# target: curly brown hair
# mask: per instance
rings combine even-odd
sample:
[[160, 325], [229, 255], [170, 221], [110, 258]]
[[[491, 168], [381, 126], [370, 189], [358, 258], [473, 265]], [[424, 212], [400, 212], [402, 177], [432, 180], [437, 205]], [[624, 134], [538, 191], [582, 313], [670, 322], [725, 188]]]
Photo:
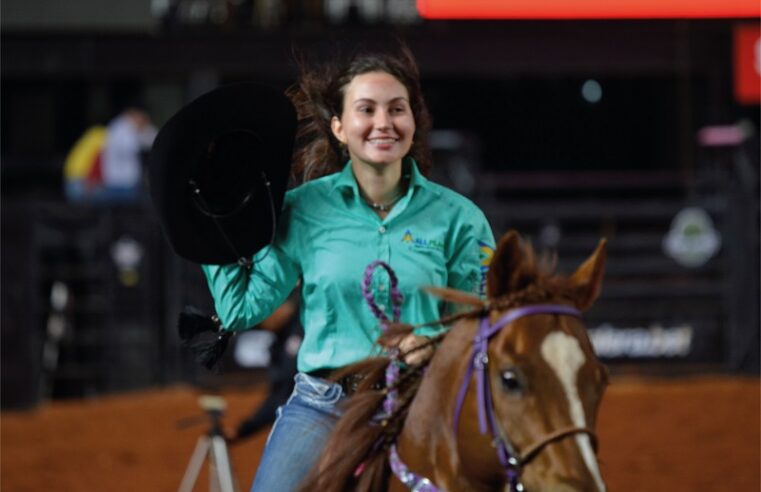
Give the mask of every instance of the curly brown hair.
[[297, 60], [300, 71], [299, 81], [287, 89], [286, 93], [295, 106], [299, 119], [292, 171], [296, 180], [305, 182], [341, 170], [348, 158], [347, 152], [339, 143], [331, 131], [331, 118], [342, 114], [346, 88], [355, 76], [371, 72], [384, 72], [393, 76], [405, 86], [409, 94], [411, 108], [416, 126], [411, 148], [408, 155], [417, 161], [419, 170], [425, 175], [429, 174], [432, 164], [431, 152], [427, 141], [431, 126], [431, 118], [422, 93], [419, 70], [411, 50], [401, 41], [396, 52], [379, 52], [357, 53], [350, 57], [346, 63], [325, 63], [316, 68], [308, 68], [302, 60]]

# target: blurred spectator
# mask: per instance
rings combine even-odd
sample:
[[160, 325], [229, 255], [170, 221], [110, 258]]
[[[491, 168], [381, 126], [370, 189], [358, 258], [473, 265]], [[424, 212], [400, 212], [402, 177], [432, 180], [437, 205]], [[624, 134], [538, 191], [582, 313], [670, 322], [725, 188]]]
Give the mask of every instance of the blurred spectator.
[[142, 188], [143, 167], [142, 163], [143, 153], [149, 150], [157, 133], [147, 112], [137, 108], [128, 108], [109, 123], [102, 155], [102, 172], [105, 200], [129, 201], [137, 199]]
[[138, 200], [143, 189], [143, 155], [150, 149], [157, 132], [147, 112], [136, 107], [128, 107], [117, 116], [105, 127], [96, 125], [88, 129], [81, 138], [77, 141], [67, 157], [64, 168], [65, 190], [68, 199], [74, 201], [117, 202], [128, 202]]
[[100, 125], [95, 125], [86, 130], [74, 145], [67, 156], [64, 167], [65, 196], [72, 201], [79, 201], [86, 200], [92, 197], [98, 192], [102, 185], [101, 166], [102, 150], [106, 139], [107, 131], [105, 127]]

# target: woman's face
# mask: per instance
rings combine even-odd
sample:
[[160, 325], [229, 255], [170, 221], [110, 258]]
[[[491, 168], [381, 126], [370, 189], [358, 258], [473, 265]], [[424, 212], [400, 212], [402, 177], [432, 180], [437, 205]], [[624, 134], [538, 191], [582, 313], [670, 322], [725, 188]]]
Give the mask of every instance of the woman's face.
[[410, 150], [416, 127], [406, 87], [396, 77], [384, 72], [369, 72], [355, 76], [346, 87], [343, 111], [340, 117], [332, 117], [331, 128], [336, 138], [347, 146], [351, 159], [358, 164], [365, 164], [375, 167], [384, 167], [394, 165], [401, 165], [401, 160]]

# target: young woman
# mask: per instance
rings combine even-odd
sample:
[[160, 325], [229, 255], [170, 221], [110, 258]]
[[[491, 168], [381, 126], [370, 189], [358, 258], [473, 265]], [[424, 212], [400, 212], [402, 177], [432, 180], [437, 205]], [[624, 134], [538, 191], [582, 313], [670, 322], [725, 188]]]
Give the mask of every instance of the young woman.
[[[417, 67], [411, 53], [403, 46], [397, 54], [371, 54], [354, 57], [344, 68], [326, 67], [319, 71], [303, 71], [300, 83], [289, 92], [299, 114], [300, 125], [294, 167], [306, 183], [287, 192], [275, 242], [254, 257], [254, 268], [249, 272], [237, 265], [203, 266], [220, 320], [228, 331], [257, 325], [285, 300], [299, 280], [304, 338], [298, 356], [294, 393], [279, 410], [253, 484], [252, 491], [294, 491], [316, 460], [329, 433], [340, 413], [337, 404], [351, 389], [349, 385], [325, 380], [331, 371], [378, 353], [374, 342], [380, 332], [379, 325], [363, 298], [361, 288], [365, 267], [375, 260], [383, 260], [395, 270], [404, 299], [401, 310], [403, 322], [416, 324], [440, 318], [440, 301], [419, 289], [427, 285], [448, 286], [474, 293], [483, 293], [485, 274], [495, 241], [484, 215], [471, 201], [424, 178], [430, 167], [430, 153], [426, 141], [430, 121], [421, 91]], [[390, 284], [387, 272], [379, 270], [373, 277], [372, 286], [376, 302], [390, 312]], [[423, 343], [426, 332], [411, 334], [400, 343], [403, 351]]]

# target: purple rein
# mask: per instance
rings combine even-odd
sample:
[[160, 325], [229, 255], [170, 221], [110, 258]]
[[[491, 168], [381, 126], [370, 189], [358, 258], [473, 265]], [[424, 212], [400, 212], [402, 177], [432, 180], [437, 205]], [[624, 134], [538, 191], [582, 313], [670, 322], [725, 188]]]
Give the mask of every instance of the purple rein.
[[394, 272], [390, 266], [381, 260], [376, 260], [369, 264], [365, 269], [362, 287], [362, 293], [371, 310], [376, 318], [380, 321], [382, 330], [386, 330], [391, 321], [383, 311], [377, 305], [374, 300], [374, 296], [371, 289], [373, 274], [377, 267], [381, 267], [385, 269], [389, 275], [391, 291], [390, 289], [392, 312], [393, 322], [399, 322], [401, 315], [401, 305], [403, 300], [403, 296], [398, 289], [398, 280]]
[[[380, 266], [388, 272], [391, 284], [391, 299], [393, 322], [399, 322], [401, 315], [402, 294], [398, 291], [398, 279], [389, 265], [382, 261], [376, 260], [366, 267], [362, 287], [363, 295], [374, 315], [380, 321], [381, 329], [386, 331], [390, 322], [387, 316], [376, 304], [371, 289], [372, 276], [375, 269]], [[401, 363], [399, 356], [399, 349], [395, 348], [389, 351], [390, 362], [386, 369], [385, 380], [387, 392], [383, 404], [383, 413], [373, 418], [377, 420], [384, 420], [390, 418], [398, 407], [398, 394], [397, 383], [399, 378]], [[414, 473], [403, 463], [399, 456], [395, 445], [391, 445], [389, 449], [389, 463], [393, 473], [410, 490], [418, 492], [443, 492], [429, 480]], [[359, 476], [364, 470], [364, 462], [356, 468], [354, 475]]]
[[[362, 288], [363, 295], [374, 315], [380, 322], [381, 329], [385, 332], [392, 321], [396, 323], [400, 321], [403, 297], [398, 288], [398, 279], [390, 266], [381, 260], [376, 260], [368, 265], [365, 270]], [[399, 350], [395, 348], [389, 351], [390, 362], [386, 369], [385, 380], [387, 391], [383, 404], [383, 414], [377, 417], [379, 420], [390, 418], [398, 406], [398, 390], [396, 386], [399, 376], [401, 363], [399, 359]], [[390, 290], [392, 313], [392, 320], [376, 305], [371, 288], [373, 273], [377, 267], [381, 267], [387, 271], [390, 281]]]

